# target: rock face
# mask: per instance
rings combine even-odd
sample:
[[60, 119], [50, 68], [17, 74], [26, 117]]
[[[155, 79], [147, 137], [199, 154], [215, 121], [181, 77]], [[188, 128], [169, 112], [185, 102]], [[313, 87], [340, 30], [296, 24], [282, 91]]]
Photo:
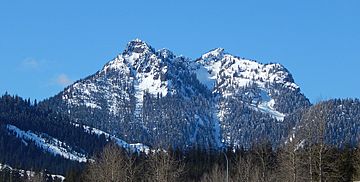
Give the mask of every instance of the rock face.
[[167, 49], [156, 50], [143, 41], [137, 39], [128, 43], [124, 51], [112, 60], [96, 73], [69, 86], [64, 91], [42, 103], [58, 111], [70, 116], [75, 122], [82, 123], [98, 128], [115, 135], [129, 142], [139, 142], [152, 146], [160, 145], [184, 148], [195, 146], [210, 148], [225, 146], [250, 146], [252, 142], [261, 139], [267, 139], [278, 144], [288, 133], [288, 128], [297, 123], [287, 122], [285, 117], [299, 109], [311, 106], [308, 100], [300, 91], [299, 86], [295, 84], [292, 76], [286, 68], [279, 64], [264, 64], [234, 56], [225, 52], [220, 48], [215, 49], [194, 60], [181, 56], [177, 56]]

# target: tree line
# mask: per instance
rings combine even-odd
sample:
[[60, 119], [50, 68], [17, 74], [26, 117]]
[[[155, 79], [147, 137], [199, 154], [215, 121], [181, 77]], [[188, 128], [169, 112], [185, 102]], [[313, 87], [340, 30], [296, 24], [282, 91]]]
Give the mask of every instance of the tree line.
[[[247, 149], [229, 149], [225, 152], [194, 149], [186, 151], [172, 150], [173, 149], [153, 151], [147, 154], [130, 153], [120, 148], [115, 144], [108, 144], [98, 155], [94, 156], [94, 160], [87, 163], [83, 171], [69, 171], [66, 177], [66, 181], [80, 181], [99, 182], [103, 181], [140, 182], [154, 181], [159, 182], [193, 181], [208, 182], [221, 182], [226, 181], [227, 175], [230, 182], [256, 182], [260, 181], [265, 182], [292, 182], [311, 181], [315, 182], [328, 181], [353, 181], [360, 180], [360, 150], [347, 147], [341, 149], [334, 147], [328, 147], [324, 150], [320, 144], [305, 147], [295, 146], [300, 148], [294, 150], [294, 146], [290, 145], [284, 146], [278, 149], [273, 149], [269, 143], [265, 141]], [[225, 158], [225, 154], [229, 161], [228, 167]]]
[[[247, 148], [231, 148], [220, 150], [210, 150], [203, 146], [196, 146], [186, 149], [174, 149], [156, 150], [148, 154], [138, 153], [131, 153], [111, 143], [104, 137], [83, 132], [79, 127], [72, 125], [67, 117], [60, 115], [22, 98], [6, 94], [0, 98], [0, 163], [10, 162], [10, 165], [24, 169], [34, 169], [40, 171], [45, 168], [50, 169], [53, 174], [59, 172], [66, 175], [66, 181], [215, 181], [225, 181], [227, 174], [225, 169], [229, 169], [229, 181], [320, 181], [349, 181], [360, 180], [360, 167], [359, 132], [360, 105], [358, 100], [332, 100], [315, 105], [310, 108], [297, 113], [293, 117], [298, 121], [295, 128], [289, 129], [288, 137], [279, 145], [275, 147], [271, 139], [259, 139]], [[93, 160], [84, 165], [79, 165], [51, 155], [44, 153], [31, 143], [26, 146], [19, 140], [13, 136], [9, 135], [5, 128], [6, 124], [12, 124], [24, 130], [29, 130], [47, 133], [70, 144], [83, 149]], [[0, 177], [3, 181], [24, 181], [29, 179], [21, 177], [17, 180], [15, 174], [5, 170], [1, 172]], [[229, 161], [229, 166], [225, 161], [224, 151]], [[163, 138], [158, 138], [157, 143]]]
[[[216, 182], [225, 181], [228, 177], [229, 181], [251, 182], [249, 181], [276, 182], [280, 181], [289, 182], [295, 182], [308, 181], [312, 182], [337, 181], [353, 181], [360, 180], [360, 151], [359, 143], [355, 146], [352, 141], [344, 139], [341, 145], [331, 143], [331, 127], [332, 112], [336, 109], [334, 104], [325, 103], [315, 104], [311, 109], [302, 111], [299, 123], [294, 129], [290, 131], [289, 135], [280, 146], [274, 147], [270, 140], [265, 139], [256, 141], [248, 148], [232, 148], [224, 149], [225, 155], [223, 151], [204, 149], [197, 147], [187, 150], [175, 150], [171, 149], [154, 151], [149, 154], [130, 154], [114, 145], [107, 145], [104, 150], [95, 157], [93, 162], [88, 163], [84, 171], [79, 172], [73, 176], [68, 176], [67, 180], [82, 181], [156, 181], [160, 182], [173, 181], [187, 181]], [[229, 163], [227, 164], [225, 159], [228, 159]]]

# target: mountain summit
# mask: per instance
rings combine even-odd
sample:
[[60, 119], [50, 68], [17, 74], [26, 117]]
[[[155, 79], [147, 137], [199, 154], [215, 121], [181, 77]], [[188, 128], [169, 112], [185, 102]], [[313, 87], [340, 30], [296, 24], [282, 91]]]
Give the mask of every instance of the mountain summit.
[[146, 42], [139, 39], [135, 39], [131, 41], [127, 44], [127, 46], [124, 52], [125, 53], [132, 53], [130, 52], [137, 53], [141, 53], [154, 52], [154, 49], [146, 43]]
[[98, 128], [131, 142], [140, 142], [151, 146], [160, 145], [178, 147], [202, 146], [207, 147], [221, 147], [225, 145], [248, 146], [257, 138], [266, 137], [277, 143], [286, 135], [285, 129], [291, 125], [284, 120], [286, 116], [302, 108], [308, 107], [310, 104], [307, 98], [300, 92], [300, 88], [294, 81], [289, 71], [280, 64], [265, 64], [231, 55], [220, 48], [214, 49], [194, 60], [181, 56], [177, 56], [169, 50], [165, 49], [156, 50], [147, 43], [138, 39], [129, 42], [123, 52], [110, 61], [100, 70], [96, 73], [76, 82], [68, 87], [62, 92], [46, 101], [50, 106], [69, 116], [76, 122]]

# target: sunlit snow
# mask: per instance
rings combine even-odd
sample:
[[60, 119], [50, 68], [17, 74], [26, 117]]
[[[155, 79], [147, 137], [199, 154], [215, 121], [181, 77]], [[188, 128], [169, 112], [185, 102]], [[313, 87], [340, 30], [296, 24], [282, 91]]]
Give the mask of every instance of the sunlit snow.
[[36, 146], [54, 155], [57, 155], [62, 157], [68, 159], [80, 162], [85, 162], [88, 160], [87, 159], [84, 154], [79, 153], [72, 150], [71, 149], [67, 144], [55, 138], [49, 136], [45, 134], [36, 134], [31, 131], [24, 131], [20, 129], [13, 125], [7, 125], [7, 128], [10, 133], [14, 134], [19, 138], [27, 141], [31, 141], [35, 143]]

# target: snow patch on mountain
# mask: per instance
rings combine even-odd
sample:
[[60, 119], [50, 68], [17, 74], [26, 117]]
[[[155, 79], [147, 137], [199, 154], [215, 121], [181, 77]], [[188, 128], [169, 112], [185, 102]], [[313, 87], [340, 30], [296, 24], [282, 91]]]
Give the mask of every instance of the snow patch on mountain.
[[207, 68], [203, 67], [199, 67], [199, 68], [195, 70], [196, 76], [197, 74], [197, 79], [210, 90], [214, 90], [213, 89], [215, 85], [215, 79], [217, 79], [213, 76], [215, 75], [211, 75], [208, 70]]
[[136, 153], [142, 152], [146, 154], [147, 154], [151, 151], [149, 147], [145, 145], [140, 143], [130, 144], [121, 139], [120, 139], [114, 135], [110, 135], [109, 133], [103, 131], [96, 128], [90, 127], [91, 126], [81, 125], [76, 123], [72, 123], [74, 126], [83, 128], [85, 132], [98, 135], [98, 136], [103, 135], [108, 139], [109, 138], [113, 141], [120, 147], [132, 152], [138, 152]]
[[214, 111], [212, 112], [213, 126], [214, 134], [216, 145], [220, 148], [224, 146], [222, 141], [221, 138], [222, 138], [221, 135], [221, 120], [220, 122], [222, 116], [218, 115], [220, 113], [217, 108], [218, 108], [217, 104], [213, 109]]
[[87, 160], [86, 156], [71, 149], [72, 148], [65, 143], [44, 133], [39, 133], [37, 134], [29, 130], [30, 131], [24, 131], [20, 129], [13, 125], [8, 124], [6, 127], [9, 132], [9, 134], [14, 134], [18, 138], [23, 140], [23, 142], [25, 141], [29, 141], [34, 142], [36, 146], [47, 152], [51, 153], [56, 156], [60, 156], [66, 159], [67, 159], [80, 162], [86, 162]]
[[[75, 83], [64, 90], [56, 99], [59, 99], [58, 108], [63, 108], [76, 122], [88, 124], [108, 132], [107, 136], [128, 147], [136, 144], [130, 144], [108, 133], [122, 133], [125, 140], [154, 144], [153, 135], [172, 136], [178, 136], [176, 132], [184, 132], [182, 136], [189, 136], [189, 138], [181, 139], [181, 145], [186, 145], [200, 141], [211, 140], [213, 146], [240, 140], [230, 136], [240, 132], [242, 125], [231, 123], [230, 110], [238, 106], [228, 103], [232, 101], [239, 102], [264, 118], [272, 117], [269, 122], [277, 120], [282, 121], [286, 114], [290, 114], [292, 110], [291, 104], [283, 105], [291, 102], [292, 99], [301, 94], [290, 73], [281, 64], [264, 64], [251, 60], [237, 57], [225, 52], [223, 48], [216, 48], [203, 55], [198, 60], [191, 60], [182, 56], [178, 57], [166, 49], [156, 50], [142, 40], [137, 39], [128, 43], [124, 51], [111, 60], [97, 73]], [[188, 130], [176, 128], [184, 123], [170, 123], [177, 126], [171, 127], [173, 131], [163, 131], [162, 125], [170, 125], [166, 119], [176, 113], [164, 113], [164, 116], [155, 117], [147, 120], [144, 115], [152, 116], [152, 110], [157, 111], [161, 108], [156, 103], [144, 102], [145, 93], [153, 97], [145, 101], [151, 101], [156, 98], [165, 102], [174, 98], [198, 105], [205, 105], [207, 113], [197, 112], [197, 108], [189, 108], [179, 117], [183, 117]], [[123, 131], [131, 128], [138, 133]], [[249, 118], [249, 122], [254, 122], [253, 118]], [[199, 107], [199, 110], [204, 110], [204, 107]], [[203, 128], [200, 123], [206, 123]], [[244, 138], [242, 142], [248, 142]]]
[[262, 90], [261, 95], [261, 99], [257, 105], [252, 104], [251, 106], [253, 106], [255, 110], [256, 109], [257, 109], [262, 112], [265, 113], [269, 114], [272, 117], [280, 121], [283, 121], [285, 117], [285, 114], [277, 111], [274, 109], [275, 101], [275, 100], [271, 98], [265, 90]]
[[[130, 100], [130, 95], [129, 90], [133, 87], [136, 101], [135, 116], [139, 116], [142, 108], [143, 98], [145, 92], [149, 93], [154, 96], [166, 96], [171, 86], [171, 81], [164, 79], [164, 75], [168, 72], [168, 67], [164, 65], [164, 59], [169, 57], [173, 58], [174, 56], [170, 51], [163, 49], [157, 52], [150, 46], [143, 41], [137, 39], [128, 43], [125, 51], [106, 64], [97, 74], [90, 78], [93, 81], [78, 81], [67, 89], [62, 96], [62, 99], [66, 101], [68, 105], [77, 106], [83, 106], [94, 109], [103, 109], [99, 103], [99, 100], [94, 99], [97, 95], [101, 95], [107, 103], [107, 108], [111, 114], [116, 115], [120, 112], [119, 109], [124, 98], [128, 101]], [[127, 91], [120, 87], [126, 84]]]
[[224, 49], [222, 48], [216, 48], [206, 53], [201, 56], [202, 59], [207, 59], [212, 60], [221, 59], [223, 57], [224, 53]]
[[123, 60], [128, 64], [126, 65], [130, 68], [132, 75], [130, 75], [134, 78], [133, 83], [135, 91], [136, 104], [135, 113], [136, 116], [139, 116], [142, 108], [143, 98], [145, 92], [152, 94], [154, 96], [166, 96], [168, 92], [168, 88], [169, 82], [166, 80], [161, 80], [161, 75], [164, 75], [167, 71], [167, 66], [160, 67], [162, 63], [163, 65], [163, 60], [156, 55], [153, 48], [152, 48], [144, 42], [138, 39], [130, 42], [125, 50], [123, 56]]
[[[217, 48], [206, 53], [196, 60], [193, 67], [198, 79], [214, 93], [219, 94], [223, 97], [229, 97], [236, 96], [238, 88], [244, 88], [250, 85], [257, 85], [257, 87], [264, 91], [261, 95], [260, 100], [257, 100], [256, 103], [248, 103], [250, 107], [260, 112], [267, 113], [278, 120], [284, 120], [285, 114], [277, 111], [274, 107], [276, 101], [269, 95], [272, 84], [281, 84], [286, 88], [293, 90], [299, 89], [299, 86], [295, 84], [289, 72], [280, 64], [262, 64], [255, 61], [237, 57], [230, 54], [225, 53], [223, 48]], [[224, 115], [220, 109], [218, 115]]]
[[281, 121], [283, 121], [285, 117], [285, 114], [277, 111], [273, 108], [275, 102], [274, 99], [272, 99], [268, 102], [265, 101], [260, 103], [257, 107], [261, 112], [266, 113], [278, 120]]
[[[200, 59], [196, 60], [196, 63], [202, 65], [197, 67], [196, 73], [200, 73], [198, 77], [205, 85], [210, 80], [214, 80], [217, 86], [212, 92], [219, 92], [223, 95], [230, 96], [234, 94], [234, 93], [229, 92], [229, 87], [235, 88], [239, 87], [243, 87], [253, 83], [257, 84], [265, 89], [266, 84], [276, 83], [280, 83], [289, 88], [290, 89], [295, 90], [300, 87], [294, 83], [290, 77], [290, 75], [287, 71], [282, 65], [278, 64], [262, 64], [255, 61], [245, 59], [241, 58], [225, 53], [223, 49], [218, 48], [203, 55]], [[206, 76], [203, 70], [201, 70], [205, 68], [208, 72]]]
[[131, 151], [143, 152], [141, 153], [149, 154], [149, 153], [154, 151], [155, 150], [151, 150], [150, 147], [147, 146], [141, 143], [136, 143], [132, 144], [129, 144], [133, 150]]

